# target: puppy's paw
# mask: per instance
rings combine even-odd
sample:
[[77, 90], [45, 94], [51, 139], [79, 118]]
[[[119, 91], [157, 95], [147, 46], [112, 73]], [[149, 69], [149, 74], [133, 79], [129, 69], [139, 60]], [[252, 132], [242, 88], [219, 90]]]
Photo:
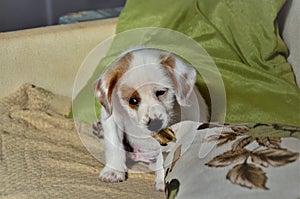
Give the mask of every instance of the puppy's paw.
[[106, 182], [113, 183], [120, 182], [124, 181], [126, 176], [125, 173], [126, 172], [116, 170], [111, 168], [106, 167], [100, 172], [100, 176], [99, 177], [101, 181]]
[[156, 181], [155, 186], [156, 186], [156, 190], [159, 191], [164, 192], [165, 190], [165, 185], [164, 181]]

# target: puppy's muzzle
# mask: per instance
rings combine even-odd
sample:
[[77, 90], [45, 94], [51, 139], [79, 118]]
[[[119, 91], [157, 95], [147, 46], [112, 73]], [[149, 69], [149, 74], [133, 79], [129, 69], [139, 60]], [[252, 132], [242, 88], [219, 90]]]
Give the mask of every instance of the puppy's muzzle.
[[155, 118], [156, 119], [151, 119], [150, 117], [148, 124], [148, 129], [153, 132], [159, 132], [157, 131], [161, 130], [163, 123], [163, 121], [159, 119]]

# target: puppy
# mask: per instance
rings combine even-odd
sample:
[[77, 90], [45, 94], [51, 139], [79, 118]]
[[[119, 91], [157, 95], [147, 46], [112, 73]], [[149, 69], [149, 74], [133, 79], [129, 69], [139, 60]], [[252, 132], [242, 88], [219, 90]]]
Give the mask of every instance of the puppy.
[[104, 168], [100, 173], [100, 180], [107, 182], [119, 182], [125, 180], [127, 168], [125, 163], [126, 161], [126, 153], [123, 143], [125, 137], [132, 148], [131, 158], [136, 161], [142, 161], [155, 164], [156, 176], [156, 189], [160, 191], [164, 191], [164, 177], [163, 162], [162, 149], [158, 142], [150, 135], [154, 132], [157, 132], [173, 124], [183, 120], [189, 120], [206, 122], [208, 117], [207, 107], [204, 100], [194, 87], [196, 79], [196, 72], [192, 66], [184, 62], [173, 54], [163, 51], [155, 49], [141, 47], [141, 48], [132, 49], [122, 54], [119, 59], [110, 66], [106, 70], [95, 83], [94, 88], [95, 94], [102, 106], [101, 113], [101, 122], [103, 126], [104, 134], [105, 152], [106, 164]]

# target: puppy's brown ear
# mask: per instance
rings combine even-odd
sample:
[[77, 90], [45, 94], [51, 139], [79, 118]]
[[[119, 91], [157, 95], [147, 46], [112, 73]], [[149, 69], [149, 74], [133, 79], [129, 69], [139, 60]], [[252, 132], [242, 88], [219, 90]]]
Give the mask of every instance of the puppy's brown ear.
[[96, 81], [94, 85], [94, 92], [96, 97], [100, 103], [105, 109], [108, 114], [111, 115], [112, 111], [111, 107], [111, 103], [108, 101], [108, 97], [105, 91], [106, 89], [103, 88], [102, 78], [101, 77], [97, 80]]
[[108, 68], [100, 77], [95, 83], [94, 86], [94, 91], [95, 95], [108, 114], [111, 115], [112, 113], [112, 95], [115, 88], [118, 82], [126, 71], [128, 70], [131, 61], [132, 55], [128, 53], [115, 62], [110, 66]]
[[162, 54], [161, 57], [161, 64], [166, 70], [168, 74], [171, 78], [173, 82], [174, 85], [176, 98], [179, 104], [183, 106], [187, 104], [187, 100], [193, 89], [196, 79], [196, 72], [194, 68], [177, 57], [173, 55], [169, 54]]

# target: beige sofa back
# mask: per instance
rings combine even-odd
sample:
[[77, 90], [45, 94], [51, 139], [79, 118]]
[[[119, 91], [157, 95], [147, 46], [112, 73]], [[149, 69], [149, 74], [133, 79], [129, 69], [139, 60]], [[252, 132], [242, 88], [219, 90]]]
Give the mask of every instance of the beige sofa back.
[[5, 33], [0, 33], [0, 93], [0, 97], [4, 97], [13, 92], [22, 84], [28, 82], [44, 88], [56, 93], [72, 97], [73, 83], [78, 69], [91, 50], [104, 40], [114, 35], [117, 22], [117, 18], [80, 23], [45, 27]]

